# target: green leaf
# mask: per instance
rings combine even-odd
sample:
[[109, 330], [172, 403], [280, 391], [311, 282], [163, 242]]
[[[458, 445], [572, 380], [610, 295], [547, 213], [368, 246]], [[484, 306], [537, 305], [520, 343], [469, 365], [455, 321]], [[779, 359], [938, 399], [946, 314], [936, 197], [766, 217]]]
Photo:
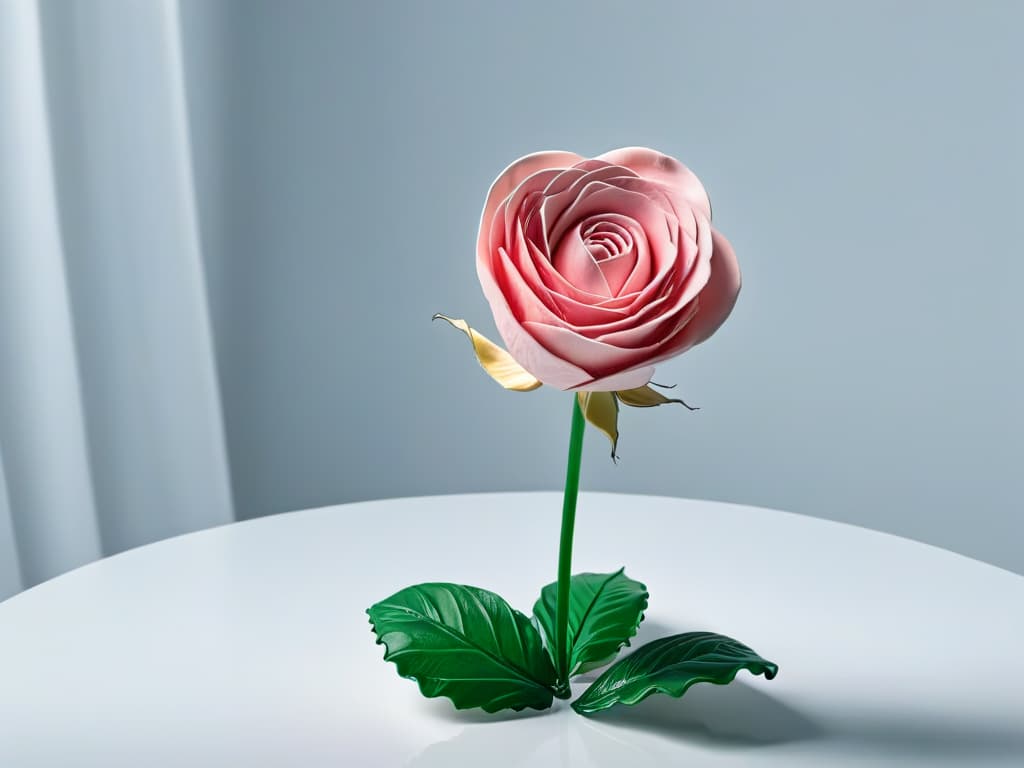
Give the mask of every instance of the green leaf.
[[[572, 576], [570, 583], [569, 622], [569, 663], [570, 675], [581, 674], [609, 663], [635, 633], [647, 607], [649, 594], [644, 584], [626, 577], [623, 568], [612, 574], [583, 573]], [[540, 598], [534, 606], [534, 613], [545, 634], [549, 648], [554, 648], [557, 583], [551, 583], [544, 587]]]
[[428, 583], [408, 587], [367, 609], [378, 643], [386, 646], [385, 660], [394, 662], [400, 675], [417, 681], [424, 697], [448, 696], [457, 709], [480, 707], [489, 713], [508, 708], [518, 711], [525, 708], [546, 709], [552, 705], [555, 671], [537, 630], [526, 616], [512, 608], [499, 595], [474, 587], [443, 583]]
[[729, 637], [709, 632], [691, 632], [659, 639], [640, 648], [605, 671], [571, 706], [580, 714], [594, 713], [617, 704], [634, 705], [653, 693], [664, 693], [679, 698], [696, 682], [709, 682], [722, 685], [731, 682], [742, 668], [756, 675], [763, 674], [769, 681], [778, 673], [777, 665], [760, 657], [748, 647]]

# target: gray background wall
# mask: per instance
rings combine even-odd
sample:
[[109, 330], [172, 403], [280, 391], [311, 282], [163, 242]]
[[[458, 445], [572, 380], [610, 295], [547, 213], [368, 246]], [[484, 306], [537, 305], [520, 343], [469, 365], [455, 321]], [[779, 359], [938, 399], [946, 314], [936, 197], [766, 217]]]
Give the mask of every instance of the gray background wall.
[[236, 504], [244, 516], [375, 497], [485, 490], [560, 488], [571, 406], [563, 392], [504, 393], [476, 367], [464, 338], [428, 319], [439, 310], [494, 330], [472, 266], [477, 216], [489, 181], [513, 158], [536, 149], [569, 149], [586, 155], [629, 144], [649, 145], [680, 157], [703, 178], [715, 207], [716, 223], [736, 246], [746, 280], [733, 317], [711, 342], [658, 370], [701, 410], [628, 411], [622, 415], [621, 463], [612, 467], [600, 435], [588, 435], [583, 487], [719, 499], [776, 507], [906, 535], [1024, 572], [1021, 458], [1024, 454], [1021, 207], [1024, 200], [1021, 4], [1011, 2], [627, 2], [386, 2], [208, 3], [184, 0], [185, 51], [204, 257], [207, 265]]

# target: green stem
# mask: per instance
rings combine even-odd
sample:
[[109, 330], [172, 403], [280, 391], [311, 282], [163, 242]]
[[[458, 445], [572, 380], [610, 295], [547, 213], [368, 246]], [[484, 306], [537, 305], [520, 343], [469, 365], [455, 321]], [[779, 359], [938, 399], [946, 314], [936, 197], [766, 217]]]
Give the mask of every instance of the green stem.
[[560, 698], [567, 698], [571, 695], [569, 683], [568, 622], [572, 547], [585, 421], [578, 397], [574, 392], [573, 396], [573, 407], [566, 478], [564, 491], [557, 580], [555, 633], [557, 685], [556, 695]]

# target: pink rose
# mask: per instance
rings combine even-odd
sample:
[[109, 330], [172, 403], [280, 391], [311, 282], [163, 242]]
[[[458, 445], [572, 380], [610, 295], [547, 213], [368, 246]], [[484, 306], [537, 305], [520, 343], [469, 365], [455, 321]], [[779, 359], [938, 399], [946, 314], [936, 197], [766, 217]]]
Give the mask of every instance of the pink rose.
[[699, 179], [679, 161], [650, 149], [634, 147], [614, 150], [589, 160], [568, 152], [541, 152], [523, 157], [506, 168], [491, 187], [482, 214], [477, 245], [477, 272], [500, 334], [515, 361], [540, 382], [563, 390], [596, 391], [632, 390], [649, 383], [656, 363], [679, 354], [710, 337], [730, 314], [742, 283], [736, 258], [730, 243], [712, 227], [710, 201]]

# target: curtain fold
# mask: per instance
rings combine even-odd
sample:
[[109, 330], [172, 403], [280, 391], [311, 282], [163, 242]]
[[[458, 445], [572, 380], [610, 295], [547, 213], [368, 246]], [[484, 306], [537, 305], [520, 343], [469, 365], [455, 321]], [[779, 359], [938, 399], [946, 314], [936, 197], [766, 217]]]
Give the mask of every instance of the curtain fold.
[[231, 521], [234, 517], [196, 211], [177, 5], [173, 2], [64, 3], [19, 0], [0, 4], [0, 278], [0, 459], [7, 491], [0, 498], [0, 598], [100, 556], [176, 534]]
[[7, 596], [18, 592], [22, 587], [19, 558], [13, 528], [3, 467], [2, 446], [0, 446], [0, 600]]

